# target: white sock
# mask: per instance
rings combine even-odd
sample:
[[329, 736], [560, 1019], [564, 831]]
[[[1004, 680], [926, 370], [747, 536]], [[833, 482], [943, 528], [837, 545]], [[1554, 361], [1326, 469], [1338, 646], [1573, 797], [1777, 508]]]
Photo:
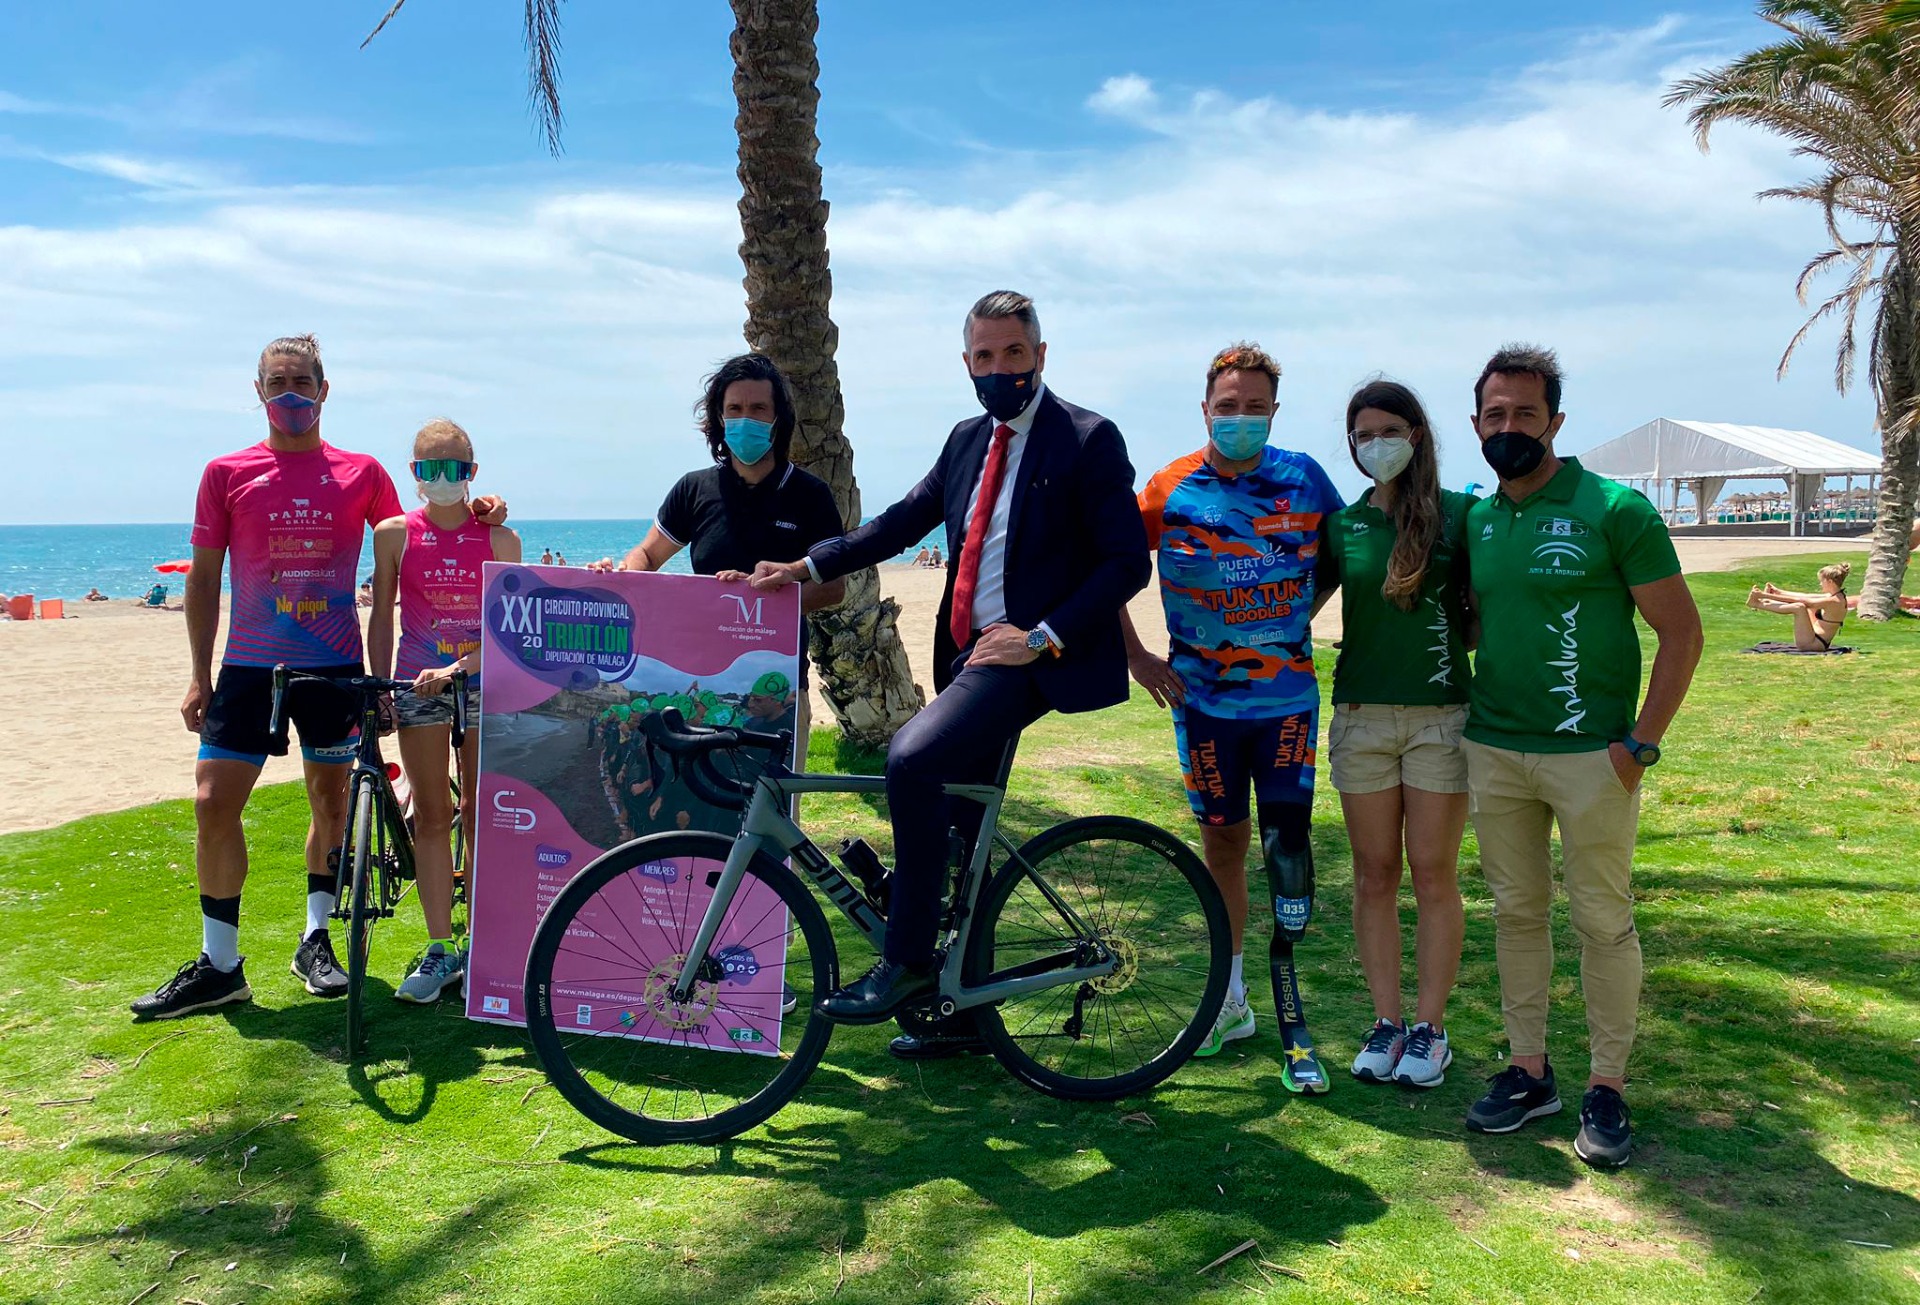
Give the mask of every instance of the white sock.
[[223, 973], [230, 973], [238, 966], [240, 959], [237, 947], [238, 926], [223, 922], [203, 914], [203, 950], [214, 968]]
[[1232, 957], [1228, 988], [1228, 1000], [1243, 1005], [1247, 997], [1243, 974], [1244, 955], [1237, 953]]
[[311, 892], [307, 895], [306, 918], [306, 925], [302, 940], [316, 930], [324, 930], [328, 928], [330, 915], [336, 906], [337, 895], [333, 893]]

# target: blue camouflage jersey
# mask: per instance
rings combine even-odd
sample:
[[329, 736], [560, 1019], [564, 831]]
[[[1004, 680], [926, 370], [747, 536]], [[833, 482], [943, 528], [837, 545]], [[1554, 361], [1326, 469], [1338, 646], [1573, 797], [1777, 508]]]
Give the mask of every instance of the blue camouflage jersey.
[[1311, 456], [1267, 446], [1256, 468], [1236, 476], [1221, 475], [1206, 459], [1205, 449], [1178, 459], [1154, 475], [1140, 495], [1140, 506], [1157, 562], [1160, 589], [1171, 643], [1170, 661], [1196, 711], [1221, 719], [1270, 718], [1317, 706], [1318, 692], [1311, 651], [1310, 620], [1322, 522], [1345, 504], [1324, 471]]

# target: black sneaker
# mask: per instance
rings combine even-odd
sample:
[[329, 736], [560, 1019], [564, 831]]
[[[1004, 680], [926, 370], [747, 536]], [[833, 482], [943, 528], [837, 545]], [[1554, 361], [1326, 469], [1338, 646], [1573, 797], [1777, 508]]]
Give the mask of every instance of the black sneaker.
[[1537, 1078], [1515, 1064], [1490, 1077], [1490, 1090], [1468, 1110], [1465, 1126], [1472, 1131], [1491, 1134], [1503, 1134], [1516, 1131], [1530, 1120], [1560, 1112], [1561, 1105], [1552, 1068], [1549, 1062], [1544, 1077]]
[[1580, 1128], [1574, 1143], [1575, 1152], [1586, 1163], [1596, 1168], [1619, 1168], [1628, 1162], [1631, 1146], [1630, 1111], [1620, 1094], [1608, 1085], [1596, 1085], [1586, 1091], [1580, 1112]]
[[228, 973], [217, 970], [204, 953], [196, 959], [180, 967], [176, 974], [151, 993], [131, 1002], [131, 1011], [137, 1019], [167, 1019], [224, 1004], [249, 1000], [252, 994], [244, 975], [243, 961]]
[[348, 987], [348, 977], [338, 964], [331, 945], [329, 932], [325, 929], [316, 929], [306, 937], [296, 952], [290, 967], [292, 973], [303, 980], [306, 990], [313, 996], [331, 997], [344, 995]]

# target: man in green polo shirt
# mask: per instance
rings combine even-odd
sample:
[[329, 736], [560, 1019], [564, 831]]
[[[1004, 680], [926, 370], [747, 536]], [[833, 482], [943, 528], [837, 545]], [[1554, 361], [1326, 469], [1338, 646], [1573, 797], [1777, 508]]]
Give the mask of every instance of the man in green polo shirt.
[[[1509, 345], [1489, 361], [1476, 384], [1475, 428], [1485, 459], [1499, 477], [1499, 492], [1470, 509], [1466, 532], [1472, 584], [1482, 629], [1465, 735], [1471, 812], [1487, 883], [1495, 898], [1497, 958], [1510, 1061], [1465, 1120], [1474, 1131], [1503, 1134], [1561, 1108], [1545, 1042], [1552, 964], [1550, 831], [1558, 823], [1571, 924], [1580, 940], [1582, 986], [1590, 1032], [1591, 1070], [1574, 1150], [1596, 1168], [1626, 1164], [1631, 1144], [1629, 1113], [1621, 1095], [1636, 1024], [1642, 965], [1629, 884], [1643, 772], [1660, 758], [1658, 744], [1684, 698], [1702, 648], [1701, 622], [1664, 524], [1645, 497], [1552, 452], [1563, 422], [1560, 368], [1551, 350]], [[1642, 703], [1636, 610], [1657, 637], [1657, 650]]]

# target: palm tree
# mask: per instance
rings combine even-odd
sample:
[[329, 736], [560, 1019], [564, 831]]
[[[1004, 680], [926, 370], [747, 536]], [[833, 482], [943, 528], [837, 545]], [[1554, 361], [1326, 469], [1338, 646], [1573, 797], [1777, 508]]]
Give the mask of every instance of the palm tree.
[[[742, 257], [748, 314], [744, 332], [748, 345], [773, 359], [792, 384], [799, 421], [793, 459], [830, 485], [846, 526], [858, 525], [862, 511], [851, 446], [843, 434], [844, 407], [836, 363], [837, 329], [830, 315], [831, 287], [817, 130], [817, 5], [815, 0], [731, 0], [736, 24], [729, 43], [735, 62]], [[838, 608], [811, 616], [811, 655], [821, 671], [822, 688], [848, 742], [881, 749], [924, 703], [897, 631], [898, 605], [881, 595], [876, 572], [870, 569], [848, 577], [846, 598]], [[559, 0], [524, 0], [530, 102], [549, 151], [559, 152], [562, 120], [559, 90]], [[371, 40], [407, 2], [396, 0], [367, 39]]]
[[1832, 245], [1805, 265], [1796, 289], [1803, 304], [1814, 281], [1830, 271], [1845, 271], [1845, 284], [1818, 306], [1788, 344], [1778, 367], [1782, 374], [1814, 324], [1835, 315], [1841, 326], [1835, 361], [1835, 386], [1844, 394], [1853, 380], [1861, 311], [1872, 313], [1865, 351], [1883, 451], [1881, 489], [1867, 575], [1858, 610], [1863, 619], [1884, 620], [1893, 616], [1906, 571], [1920, 467], [1920, 231], [1920, 2], [1905, 0], [1764, 0], [1758, 15], [1784, 33], [1783, 38], [1722, 66], [1675, 83], [1664, 102], [1685, 106], [1703, 152], [1714, 126], [1730, 120], [1760, 127], [1793, 142], [1795, 155], [1817, 161], [1820, 175], [1802, 184], [1764, 191], [1762, 198], [1790, 198], [1820, 207]]

